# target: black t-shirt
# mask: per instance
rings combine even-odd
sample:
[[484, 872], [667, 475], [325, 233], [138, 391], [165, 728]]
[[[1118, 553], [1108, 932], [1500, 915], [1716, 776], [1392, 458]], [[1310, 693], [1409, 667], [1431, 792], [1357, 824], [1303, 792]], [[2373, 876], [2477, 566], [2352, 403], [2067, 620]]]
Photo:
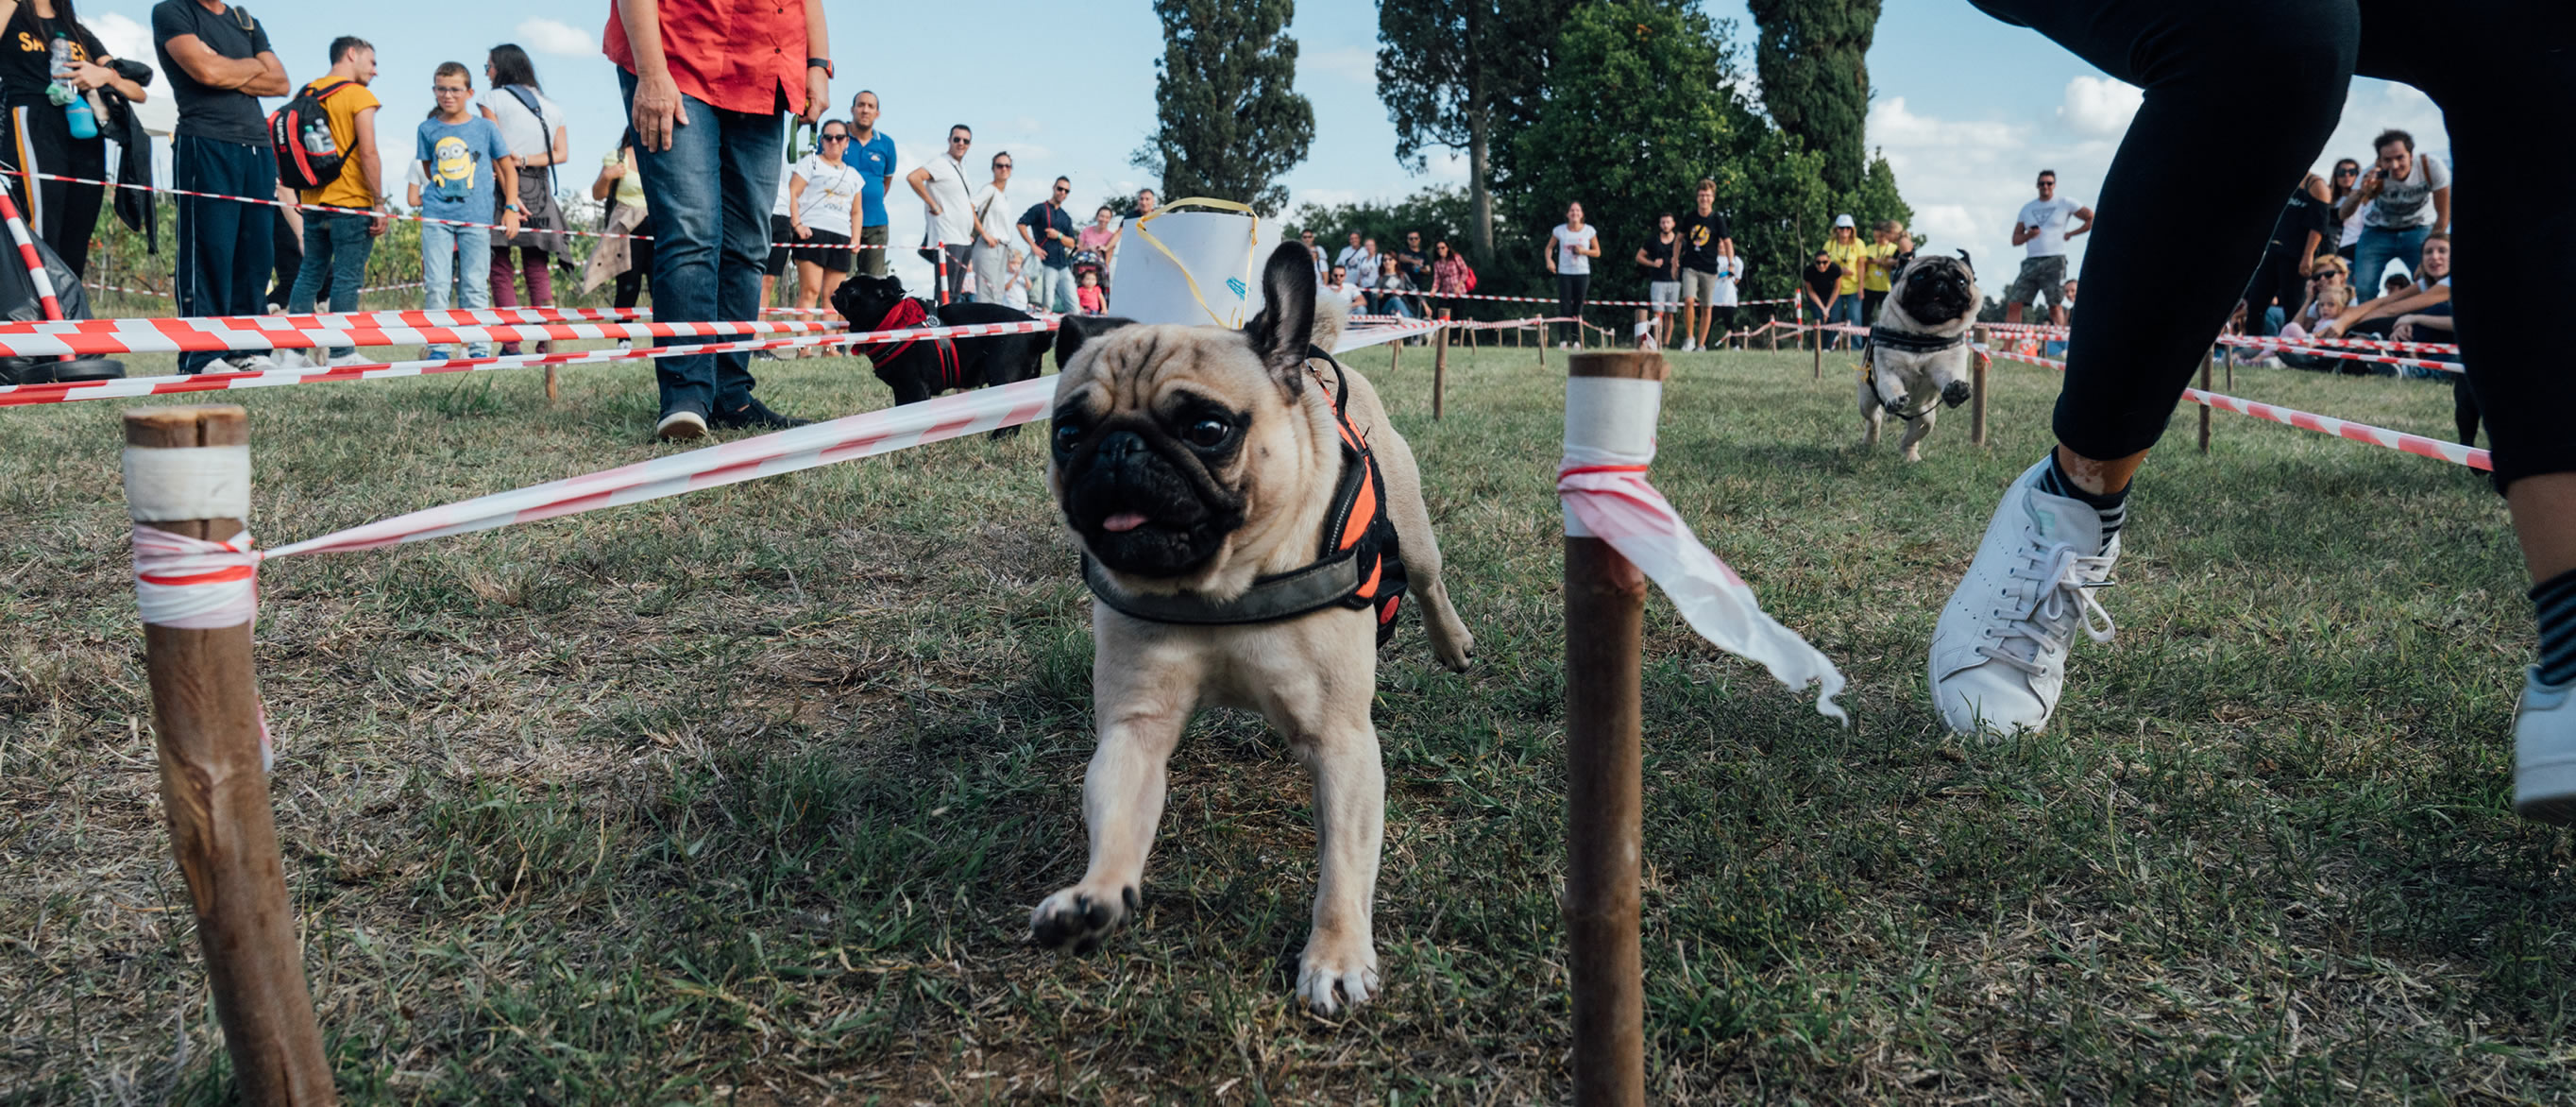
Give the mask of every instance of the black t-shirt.
[[58, 33], [71, 40], [74, 60], [93, 61], [106, 55], [105, 49], [87, 29], [59, 16], [48, 20], [37, 17], [32, 3], [21, 2], [0, 34], [0, 69], [0, 99], [10, 106], [51, 106], [46, 93], [54, 79], [51, 72], [51, 41]]
[[1675, 252], [1683, 245], [1678, 232], [1672, 241], [1662, 241], [1659, 234], [1647, 236], [1639, 249], [1650, 261], [1639, 266], [1645, 280], [1649, 282], [1675, 282], [1679, 280], [1678, 274], [1674, 267]]
[[270, 143], [265, 117], [255, 96], [233, 90], [212, 88], [199, 82], [173, 60], [166, 44], [174, 38], [193, 35], [220, 57], [247, 61], [272, 50], [265, 28], [242, 9], [228, 6], [222, 13], [209, 12], [196, 0], [163, 0], [152, 9], [152, 23], [158, 61], [169, 82], [179, 112], [175, 135], [268, 147]]
[[2302, 189], [2294, 192], [2276, 221], [2268, 252], [2269, 260], [2295, 268], [2301, 259], [2297, 255], [2305, 244], [2307, 232], [2313, 231], [2319, 234], [2318, 246], [2324, 250], [2332, 250], [2340, 239], [2340, 226], [2330, 206], [2316, 200]]
[[1803, 280], [1819, 301], [1830, 303], [1835, 297], [1838, 284], [1845, 272], [1839, 264], [1830, 263], [1819, 271], [1811, 262], [1802, 269]]
[[1399, 248], [1395, 255], [1398, 261], [1399, 272], [1418, 287], [1427, 284], [1429, 279], [1429, 264], [1423, 252], [1408, 248]]
[[1045, 233], [1051, 228], [1070, 236], [1075, 232], [1070, 218], [1063, 208], [1049, 201], [1042, 201], [1028, 209], [1017, 223], [1030, 228], [1030, 236], [1041, 247], [1043, 264], [1053, 268], [1067, 268], [1070, 264], [1070, 256], [1063, 244]]
[[1683, 216], [1677, 225], [1677, 235], [1684, 247], [1680, 263], [1682, 267], [1705, 273], [1714, 273], [1718, 270], [1719, 242], [1732, 237], [1726, 217], [1714, 212], [1704, 217], [1695, 213]]

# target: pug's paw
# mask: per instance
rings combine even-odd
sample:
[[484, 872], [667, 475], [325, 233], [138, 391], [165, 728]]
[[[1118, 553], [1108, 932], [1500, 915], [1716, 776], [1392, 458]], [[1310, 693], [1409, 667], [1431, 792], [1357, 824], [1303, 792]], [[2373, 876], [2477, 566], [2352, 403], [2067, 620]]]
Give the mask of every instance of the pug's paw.
[[1954, 381], [1943, 387], [1942, 400], [1947, 407], [1955, 408], [1967, 402], [1972, 397], [1972, 386], [1967, 381]]
[[1039, 904], [1030, 917], [1031, 940], [1047, 948], [1068, 948], [1075, 954], [1090, 954], [1102, 940], [1138, 912], [1140, 901], [1137, 888], [1128, 885], [1111, 893], [1076, 885], [1058, 891]]
[[1453, 672], [1465, 672], [1472, 666], [1474, 654], [1473, 635], [1461, 626], [1447, 633], [1440, 632], [1436, 625], [1432, 636], [1435, 656], [1443, 666]]
[[1372, 942], [1365, 938], [1327, 938], [1321, 933], [1313, 935], [1300, 959], [1296, 994], [1316, 1015], [1329, 1016], [1367, 1004], [1381, 990], [1378, 963]]
[[1889, 413], [1903, 418], [1910, 399], [1910, 394], [1900, 394], [1895, 396], [1887, 398], [1882, 401], [1884, 409]]

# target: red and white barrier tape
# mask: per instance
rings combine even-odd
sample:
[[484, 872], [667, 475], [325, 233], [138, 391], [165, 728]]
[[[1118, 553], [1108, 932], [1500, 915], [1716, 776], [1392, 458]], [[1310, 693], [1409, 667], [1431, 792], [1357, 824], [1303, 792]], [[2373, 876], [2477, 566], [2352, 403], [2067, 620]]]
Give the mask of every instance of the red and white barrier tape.
[[326, 367], [288, 368], [243, 372], [128, 378], [93, 381], [0, 386], [0, 407], [33, 405], [172, 394], [556, 366], [608, 363], [658, 357], [831, 346], [944, 337], [967, 338], [1053, 330], [1053, 322], [1042, 321], [970, 325], [877, 332], [830, 332], [800, 337], [753, 338], [690, 345], [425, 360]]
[[[271, 207], [341, 215], [374, 213], [327, 205], [280, 201], [270, 197], [245, 197], [160, 186], [111, 181], [40, 172], [32, 175], [42, 180], [117, 188], [151, 193], [264, 205]], [[413, 213], [389, 213], [384, 213], [390, 218], [422, 223], [493, 230], [505, 230], [501, 224], [429, 217]], [[590, 231], [567, 228], [563, 233], [579, 237], [632, 239], [650, 241], [652, 236]]]
[[1565, 443], [1557, 487], [1563, 504], [1566, 536], [1600, 538], [1657, 584], [1693, 629], [1724, 650], [1760, 663], [1780, 682], [1802, 692], [1811, 684], [1819, 685], [1818, 711], [1847, 723], [1849, 718], [1834, 701], [1846, 680], [1824, 654], [1764, 612], [1750, 587], [1699, 540], [1669, 501], [1645, 479], [1654, 455], [1662, 382], [1626, 378], [1570, 377], [1566, 394]]
[[2222, 338], [2223, 344], [2276, 353], [2288, 353], [2316, 357], [2431, 369], [2454, 374], [2465, 374], [2465, 369], [2459, 362], [2405, 357], [2354, 350], [2318, 347], [2272, 340], [2253, 342], [2233, 341]]
[[[2268, 421], [2447, 461], [2484, 471], [2492, 471], [2491, 455], [2487, 450], [2191, 388], [2184, 389], [2184, 400]], [[1997, 358], [2036, 364], [2064, 371], [2065, 361], [1999, 351], [1992, 354]]]
[[0, 334], [0, 356], [110, 355], [161, 352], [254, 352], [310, 348], [615, 339], [717, 338], [841, 330], [839, 325], [820, 322], [652, 322], [540, 323], [497, 325], [238, 328], [189, 326], [203, 319], [180, 319], [83, 321], [104, 324], [147, 323], [153, 326], [128, 330]]
[[363, 312], [252, 316], [151, 317], [41, 321], [0, 321], [0, 336], [71, 334], [156, 334], [229, 329], [260, 332], [390, 326], [413, 327], [601, 321], [626, 323], [650, 316], [642, 309], [521, 307], [470, 309], [409, 309]]
[[[1487, 294], [1415, 292], [1403, 294], [1423, 296], [1434, 299], [1482, 300], [1486, 301], [1552, 304], [1563, 302], [1555, 297], [1510, 296]], [[1655, 301], [1630, 300], [1586, 300], [1586, 306], [1615, 307], [1659, 307]], [[1769, 300], [1746, 300], [1730, 306], [1752, 306], [1791, 303], [1791, 299], [1773, 299]]]
[[4, 189], [0, 189], [0, 220], [5, 220], [8, 231], [25, 266], [42, 307], [46, 320], [60, 320], [64, 317], [49, 273], [35, 247], [33, 237], [14, 202]]

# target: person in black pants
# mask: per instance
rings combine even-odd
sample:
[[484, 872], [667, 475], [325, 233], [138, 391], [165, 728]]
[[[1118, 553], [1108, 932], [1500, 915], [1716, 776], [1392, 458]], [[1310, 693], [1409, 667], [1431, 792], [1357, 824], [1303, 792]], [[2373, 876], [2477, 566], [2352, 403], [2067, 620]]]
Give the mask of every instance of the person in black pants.
[[1587, 302], [1591, 259], [1601, 256], [1597, 229], [1586, 225], [1582, 204], [1569, 204], [1565, 222], [1552, 229], [1545, 253], [1546, 266], [1556, 278], [1561, 315], [1573, 320], [1565, 326], [1574, 339], [1560, 344], [1566, 348], [1574, 348], [1582, 339], [1583, 313]]
[[[22, 0], [9, 11], [5, 26], [0, 26], [0, 100], [5, 100], [5, 113], [0, 115], [0, 170], [32, 233], [43, 240], [75, 275], [83, 275], [103, 198], [104, 186], [45, 179], [44, 174], [103, 180], [106, 175], [106, 117], [93, 111], [92, 135], [75, 138], [66, 105], [55, 104], [51, 90], [58, 83], [84, 94], [105, 87], [138, 104], [148, 99], [144, 86], [120, 72], [105, 47], [78, 18], [70, 0]], [[62, 39], [69, 66], [58, 73], [53, 67], [56, 38]]]
[[[2559, 0], [2459, 0], [2434, 12], [2394, 0], [1971, 0], [1998, 19], [2032, 28], [2145, 94], [2100, 193], [2102, 220], [2082, 271], [2088, 306], [2072, 323], [2068, 369], [2054, 417], [2057, 446], [2009, 488], [1973, 564], [1938, 621], [1928, 660], [1929, 681], [1946, 724], [1966, 735], [2043, 729], [2058, 699], [2075, 630], [2106, 641], [2115, 628], [2094, 594], [2116, 560], [2129, 485], [2243, 288], [2237, 280], [2174, 280], [2167, 259], [2175, 233], [2191, 233], [2224, 272], [2250, 273], [2261, 255], [2282, 196], [2318, 158], [2356, 73], [2409, 83], [2442, 107], [2462, 179], [2491, 182], [2461, 189], [2454, 211], [2456, 327], [2473, 396], [2489, 424], [2495, 484], [2504, 494], [2532, 579], [2541, 661], [2528, 672], [2517, 723], [2517, 810], [2545, 822], [2576, 823], [2576, 437], [2566, 423], [2576, 395], [2553, 312], [2530, 310], [2530, 290], [2555, 286], [2555, 255], [2528, 245], [2576, 240], [2576, 214], [2566, 205], [2532, 203], [2506, 180], [2576, 180], [2576, 68], [2576, 7]], [[2248, 105], [2261, 105], [2270, 141], [2231, 150], [2231, 172], [2209, 173], [2206, 160], [2176, 155], [2238, 133]]]

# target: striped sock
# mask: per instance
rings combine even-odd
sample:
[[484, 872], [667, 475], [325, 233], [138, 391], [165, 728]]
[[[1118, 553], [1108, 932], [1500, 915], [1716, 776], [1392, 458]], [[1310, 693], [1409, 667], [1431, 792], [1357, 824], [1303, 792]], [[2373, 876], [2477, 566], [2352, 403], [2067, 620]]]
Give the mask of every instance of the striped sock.
[[2102, 532], [2102, 548], [2106, 550], [2125, 522], [2125, 499], [2129, 491], [2127, 487], [2109, 494], [2094, 494], [2079, 487], [2063, 469], [2053, 447], [2048, 454], [2048, 467], [2043, 470], [2038, 485], [2039, 490], [2049, 494], [2078, 500], [2094, 507], [2099, 515]]
[[2569, 570], [2535, 586], [2528, 592], [2534, 606], [2539, 639], [2538, 680], [2542, 685], [2561, 686], [2576, 680], [2576, 570]]

